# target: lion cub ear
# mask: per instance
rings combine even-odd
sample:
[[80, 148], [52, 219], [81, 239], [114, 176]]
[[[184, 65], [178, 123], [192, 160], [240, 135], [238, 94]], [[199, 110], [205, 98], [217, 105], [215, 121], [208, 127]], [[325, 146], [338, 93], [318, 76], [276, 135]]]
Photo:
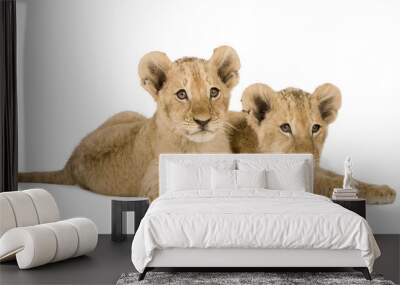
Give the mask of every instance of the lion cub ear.
[[341, 106], [341, 93], [338, 87], [330, 83], [326, 83], [316, 88], [316, 89], [312, 95], [312, 97], [316, 102], [322, 118], [327, 124], [334, 122], [337, 116], [338, 111]]
[[212, 57], [208, 61], [208, 63], [213, 65], [217, 68], [217, 73], [220, 79], [227, 87], [227, 88], [232, 89], [239, 82], [239, 78], [240, 60], [238, 55], [235, 50], [231, 47], [227, 46], [220, 46], [214, 50]]
[[141, 82], [141, 84], [153, 97], [156, 101], [158, 98], [158, 93], [162, 88], [167, 79], [167, 72], [171, 66], [171, 62], [165, 53], [155, 51], [145, 54], [140, 61], [138, 70]]
[[271, 104], [273, 100], [273, 96], [275, 95], [275, 91], [267, 85], [259, 83], [257, 83], [249, 86], [244, 90], [241, 101], [242, 103], [243, 112], [247, 113], [248, 115], [247, 117], [250, 124], [254, 126], [260, 125], [262, 121], [266, 118], [267, 113], [271, 111]]

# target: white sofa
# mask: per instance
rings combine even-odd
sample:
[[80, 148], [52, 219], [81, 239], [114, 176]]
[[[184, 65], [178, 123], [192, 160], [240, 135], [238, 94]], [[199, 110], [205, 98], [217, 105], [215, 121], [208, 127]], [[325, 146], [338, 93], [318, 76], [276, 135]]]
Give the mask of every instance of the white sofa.
[[97, 244], [98, 234], [96, 225], [90, 220], [86, 218], [75, 218], [64, 220], [60, 220], [60, 215], [56, 202], [50, 193], [42, 189], [30, 189], [23, 191], [17, 191], [0, 193], [0, 262], [12, 259], [16, 259], [20, 269], [27, 269], [45, 264], [83, 255], [95, 249]]

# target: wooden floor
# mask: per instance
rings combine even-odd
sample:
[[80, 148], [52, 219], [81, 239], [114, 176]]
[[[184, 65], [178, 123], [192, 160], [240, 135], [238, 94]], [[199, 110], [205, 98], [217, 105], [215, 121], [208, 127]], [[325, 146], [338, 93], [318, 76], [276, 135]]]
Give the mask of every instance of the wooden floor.
[[[130, 259], [130, 250], [132, 238], [120, 243], [112, 242], [109, 235], [100, 235], [99, 242], [96, 250], [87, 256], [84, 256], [28, 270], [19, 270], [15, 262], [11, 262], [0, 264], [0, 285], [17, 284], [115, 284], [121, 274], [125, 272], [130, 272], [135, 271]], [[400, 235], [377, 235], [375, 236], [383, 255], [376, 261], [374, 271], [378, 273], [384, 274], [385, 278], [393, 281], [398, 284], [400, 280]]]

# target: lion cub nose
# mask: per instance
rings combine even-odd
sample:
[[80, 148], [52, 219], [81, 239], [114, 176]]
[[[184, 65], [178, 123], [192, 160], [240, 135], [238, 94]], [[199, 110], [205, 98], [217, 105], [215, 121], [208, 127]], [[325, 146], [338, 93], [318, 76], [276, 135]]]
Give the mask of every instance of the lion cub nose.
[[210, 118], [206, 120], [201, 120], [194, 118], [193, 117], [194, 122], [196, 122], [199, 126], [203, 128], [210, 122], [211, 118]]

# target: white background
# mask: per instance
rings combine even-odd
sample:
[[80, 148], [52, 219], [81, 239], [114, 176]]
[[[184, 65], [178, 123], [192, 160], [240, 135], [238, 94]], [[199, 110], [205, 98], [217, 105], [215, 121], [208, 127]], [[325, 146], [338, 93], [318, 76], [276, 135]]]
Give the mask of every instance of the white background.
[[134, 110], [149, 116], [155, 111], [155, 105], [150, 96], [139, 85], [137, 66], [141, 56], [152, 50], [165, 51], [172, 60], [185, 55], [209, 58], [214, 47], [224, 44], [233, 46], [240, 56], [242, 64], [240, 84], [232, 91], [231, 110], [240, 110], [241, 91], [252, 82], [263, 82], [278, 90], [289, 86], [298, 87], [311, 92], [321, 83], [330, 82], [340, 87], [343, 97], [343, 106], [336, 121], [331, 127], [322, 158], [322, 166], [341, 172], [345, 155], [353, 156], [356, 177], [371, 182], [388, 184], [399, 191], [396, 204], [383, 206], [370, 206], [367, 213], [369, 221], [374, 231], [380, 233], [400, 233], [400, 137], [399, 133], [400, 111], [400, 2], [394, 0], [316, 1], [258, 1], [142, 0], [138, 1], [118, 0], [17, 0], [18, 29], [18, 81], [20, 138], [20, 170], [52, 170], [62, 168], [74, 147], [82, 137], [114, 113], [125, 110]]

